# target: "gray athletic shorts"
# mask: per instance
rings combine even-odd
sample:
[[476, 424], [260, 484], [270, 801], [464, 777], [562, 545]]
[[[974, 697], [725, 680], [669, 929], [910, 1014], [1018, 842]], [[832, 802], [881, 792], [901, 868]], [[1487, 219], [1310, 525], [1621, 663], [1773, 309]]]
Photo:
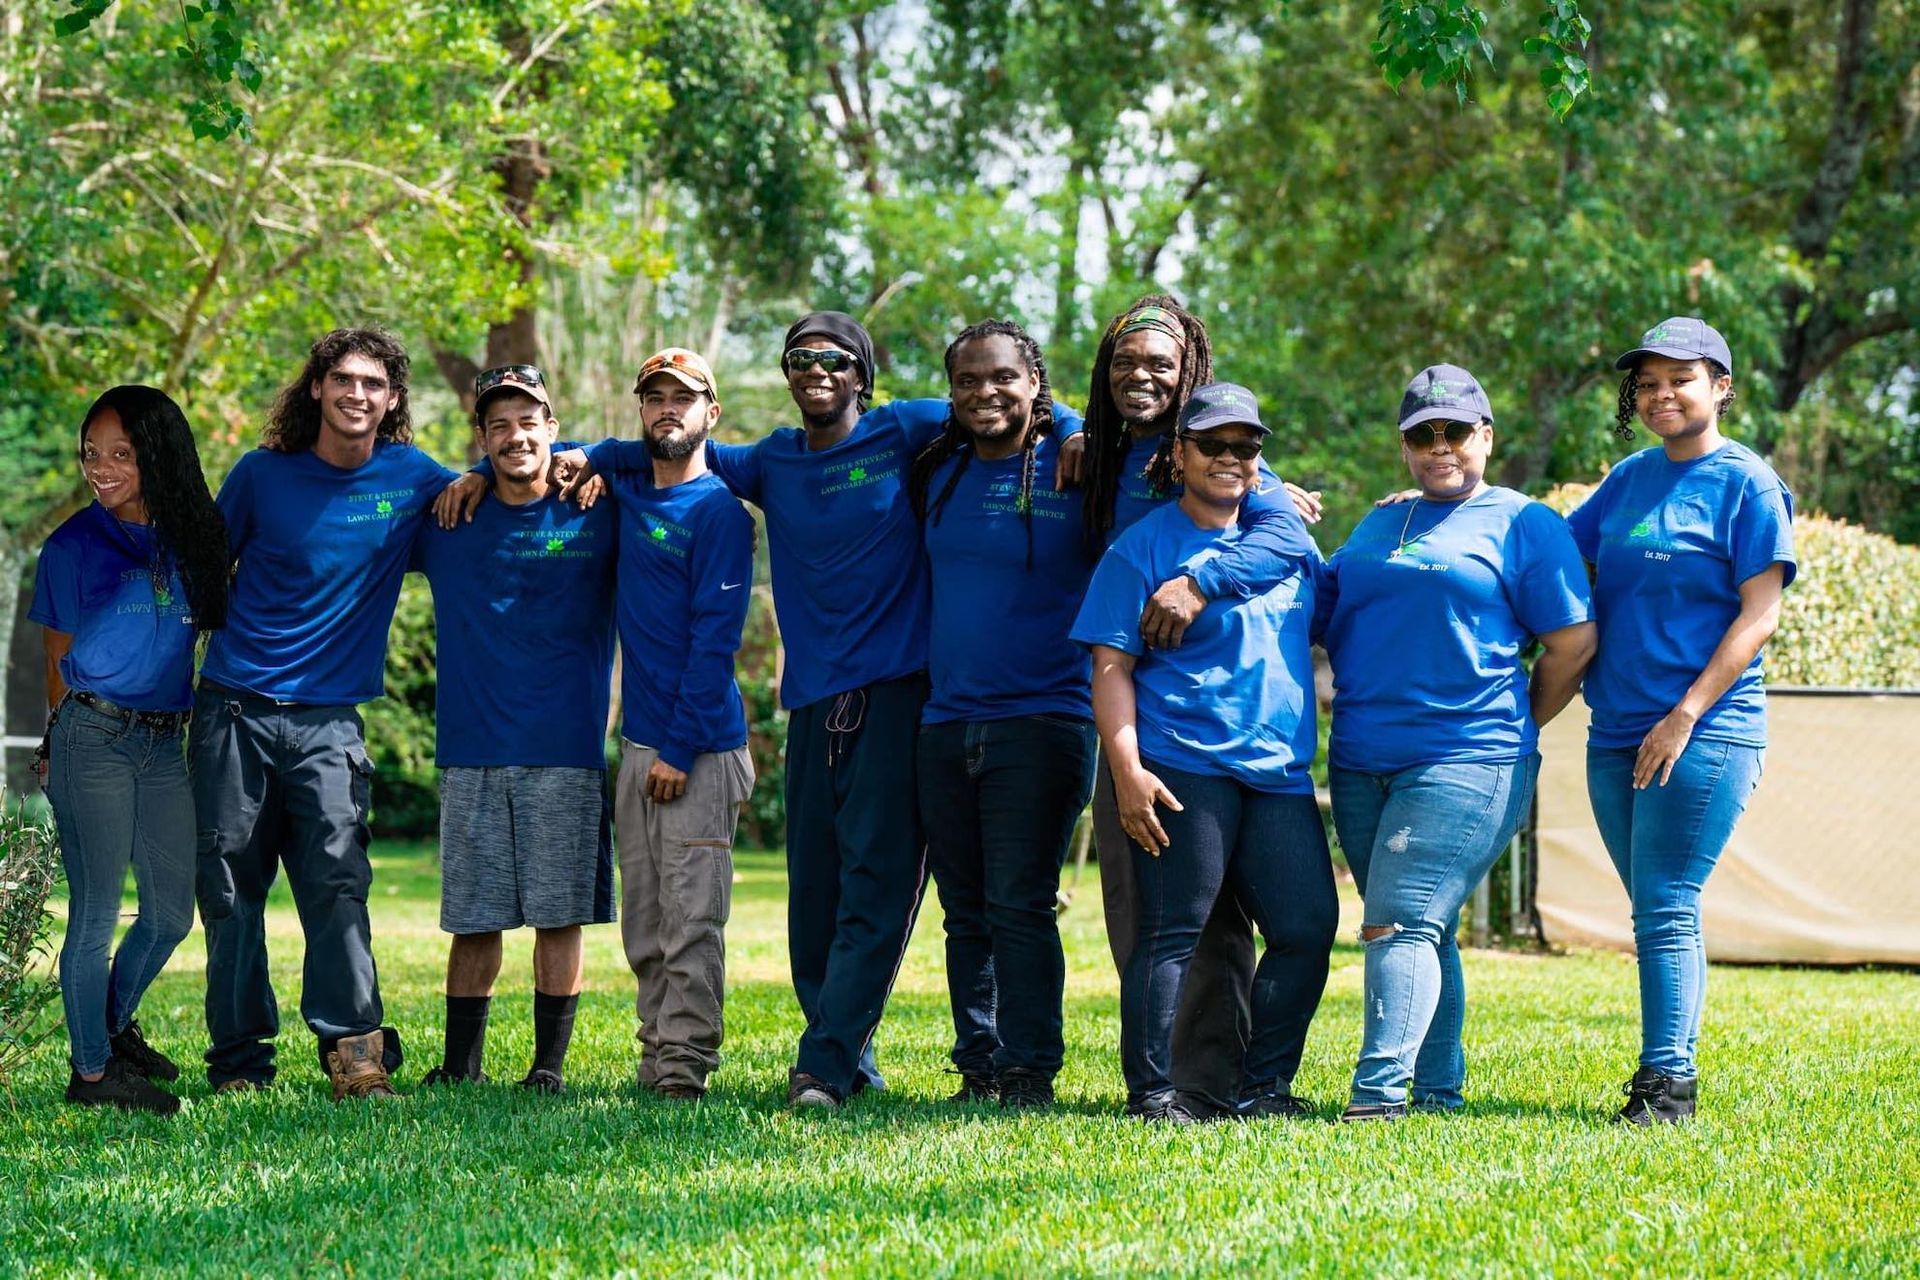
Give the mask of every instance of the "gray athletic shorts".
[[441, 781], [442, 930], [452, 934], [485, 933], [521, 927], [554, 928], [614, 921], [613, 862], [604, 771], [585, 767], [447, 767]]

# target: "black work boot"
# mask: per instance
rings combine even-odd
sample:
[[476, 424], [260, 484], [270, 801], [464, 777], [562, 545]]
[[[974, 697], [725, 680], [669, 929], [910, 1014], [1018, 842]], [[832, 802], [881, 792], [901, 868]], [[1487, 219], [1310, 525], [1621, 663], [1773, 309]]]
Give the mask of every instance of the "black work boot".
[[1629, 1100], [1614, 1117], [1614, 1122], [1644, 1127], [1660, 1124], [1673, 1124], [1691, 1120], [1695, 1111], [1697, 1077], [1676, 1077], [1642, 1065], [1622, 1087]]
[[1038, 1108], [1050, 1107], [1055, 1103], [1055, 1097], [1051, 1078], [1038, 1072], [1017, 1068], [1011, 1068], [999, 1074], [999, 1105], [1005, 1109]]
[[952, 1104], [992, 1103], [998, 1100], [1000, 1095], [997, 1083], [993, 1075], [973, 1072], [960, 1072], [961, 1082], [959, 1088], [945, 1100]]

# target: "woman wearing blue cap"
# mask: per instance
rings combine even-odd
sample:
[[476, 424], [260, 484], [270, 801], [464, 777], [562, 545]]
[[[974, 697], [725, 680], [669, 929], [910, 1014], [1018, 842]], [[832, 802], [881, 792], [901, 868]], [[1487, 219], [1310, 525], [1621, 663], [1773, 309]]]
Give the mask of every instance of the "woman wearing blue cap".
[[[1393, 1120], [1407, 1114], [1409, 1079], [1415, 1107], [1442, 1110], [1462, 1106], [1464, 985], [1454, 931], [1461, 906], [1517, 829], [1529, 805], [1538, 766], [1537, 730], [1570, 702], [1595, 646], [1586, 572], [1565, 522], [1552, 509], [1483, 478], [1493, 445], [1493, 415], [1485, 392], [1466, 369], [1440, 364], [1420, 371], [1403, 394], [1399, 424], [1402, 456], [1419, 488], [1417, 500], [1372, 511], [1328, 564], [1317, 609], [1335, 680], [1329, 778], [1336, 829], [1364, 901], [1366, 1026], [1345, 1120]], [[1521, 656], [1537, 639], [1542, 649], [1529, 678]]]
[[[107, 390], [88, 410], [78, 438], [81, 472], [97, 499], [56, 528], [41, 551], [29, 618], [43, 625], [51, 716], [42, 752], [45, 788], [56, 820], [71, 902], [59, 966], [72, 1068], [67, 1101], [172, 1114], [180, 1100], [154, 1083], [178, 1078], [178, 1066], [146, 1042], [135, 1016], [144, 993], [192, 926], [196, 816], [180, 738], [191, 707], [194, 648], [199, 633], [223, 625], [227, 609], [229, 566], [226, 525], [208, 490], [191, 430], [176, 403], [158, 388], [129, 385]], [[134, 869], [140, 910], [115, 951], [113, 944], [128, 864]]]
[[1122, 974], [1122, 1058], [1130, 1113], [1148, 1120], [1187, 1124], [1197, 1117], [1175, 1094], [1171, 1048], [1174, 1019], [1198, 939], [1223, 891], [1234, 891], [1266, 940], [1252, 988], [1252, 1035], [1240, 1067], [1240, 1116], [1306, 1116], [1312, 1108], [1290, 1092], [1308, 1029], [1325, 984], [1338, 910], [1327, 846], [1307, 768], [1317, 746], [1308, 637], [1314, 593], [1311, 555], [1273, 588], [1244, 599], [1229, 595], [1206, 604], [1175, 649], [1145, 647], [1140, 616], [1149, 594], [1188, 563], [1219, 556], [1246, 536], [1237, 523], [1243, 500], [1254, 485], [1264, 427], [1250, 391], [1218, 382], [1195, 390], [1179, 414], [1176, 447], [1156, 461], [1155, 484], [1167, 491], [1184, 482], [1181, 498], [1148, 512], [1113, 542], [1096, 569], [1071, 637], [1093, 649], [1093, 705], [1140, 901], [1137, 936]]
[[1642, 1037], [1639, 1067], [1624, 1087], [1629, 1099], [1616, 1118], [1640, 1126], [1685, 1120], [1694, 1113], [1696, 1092], [1695, 1054], [1707, 968], [1699, 912], [1700, 893], [1760, 777], [1767, 728], [1760, 652], [1778, 624], [1782, 593], [1795, 574], [1791, 495], [1764, 459], [1720, 434], [1719, 421], [1733, 395], [1731, 352], [1721, 335], [1696, 317], [1673, 317], [1650, 330], [1615, 365], [1627, 371], [1619, 392], [1618, 430], [1629, 439], [1635, 414], [1661, 442], [1620, 462], [1568, 521], [1582, 555], [1592, 564], [1600, 649], [1584, 686], [1592, 715], [1588, 760], [1589, 789], [1597, 825], [1631, 899], [1641, 989]]

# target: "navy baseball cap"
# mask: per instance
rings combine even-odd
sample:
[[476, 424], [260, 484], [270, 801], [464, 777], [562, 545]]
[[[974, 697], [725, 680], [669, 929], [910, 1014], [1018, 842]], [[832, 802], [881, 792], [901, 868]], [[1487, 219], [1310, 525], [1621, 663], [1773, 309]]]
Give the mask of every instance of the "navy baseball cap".
[[1655, 354], [1678, 360], [1710, 359], [1731, 373], [1733, 365], [1729, 347], [1722, 335], [1702, 320], [1694, 317], [1679, 316], [1666, 319], [1643, 334], [1637, 347], [1621, 356], [1615, 362], [1616, 369], [1625, 370], [1633, 367], [1641, 357], [1647, 354]]
[[1403, 432], [1416, 425], [1433, 420], [1472, 422], [1493, 421], [1493, 415], [1487, 395], [1472, 374], [1463, 368], [1448, 364], [1439, 364], [1422, 369], [1409, 383], [1404, 393], [1399, 413], [1399, 429]]
[[1244, 425], [1254, 428], [1262, 437], [1271, 433], [1260, 420], [1257, 399], [1250, 390], [1237, 384], [1217, 382], [1204, 385], [1195, 390], [1181, 410], [1178, 419], [1178, 430], [1184, 433], [1204, 432], [1230, 425]]

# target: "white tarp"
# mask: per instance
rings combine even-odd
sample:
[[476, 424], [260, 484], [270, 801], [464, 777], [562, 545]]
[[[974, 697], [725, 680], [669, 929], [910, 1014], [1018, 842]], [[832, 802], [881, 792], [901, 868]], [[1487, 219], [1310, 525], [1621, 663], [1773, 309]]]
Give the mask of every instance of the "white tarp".
[[[1704, 892], [1702, 920], [1710, 960], [1846, 964], [1871, 962], [1920, 965], [1920, 725], [1920, 696], [1773, 691], [1769, 699], [1769, 741], [1760, 786]], [[1538, 796], [1539, 879], [1535, 902], [1550, 942], [1633, 949], [1628, 900], [1593, 823], [1585, 782], [1586, 709], [1579, 699], [1544, 732]]]

